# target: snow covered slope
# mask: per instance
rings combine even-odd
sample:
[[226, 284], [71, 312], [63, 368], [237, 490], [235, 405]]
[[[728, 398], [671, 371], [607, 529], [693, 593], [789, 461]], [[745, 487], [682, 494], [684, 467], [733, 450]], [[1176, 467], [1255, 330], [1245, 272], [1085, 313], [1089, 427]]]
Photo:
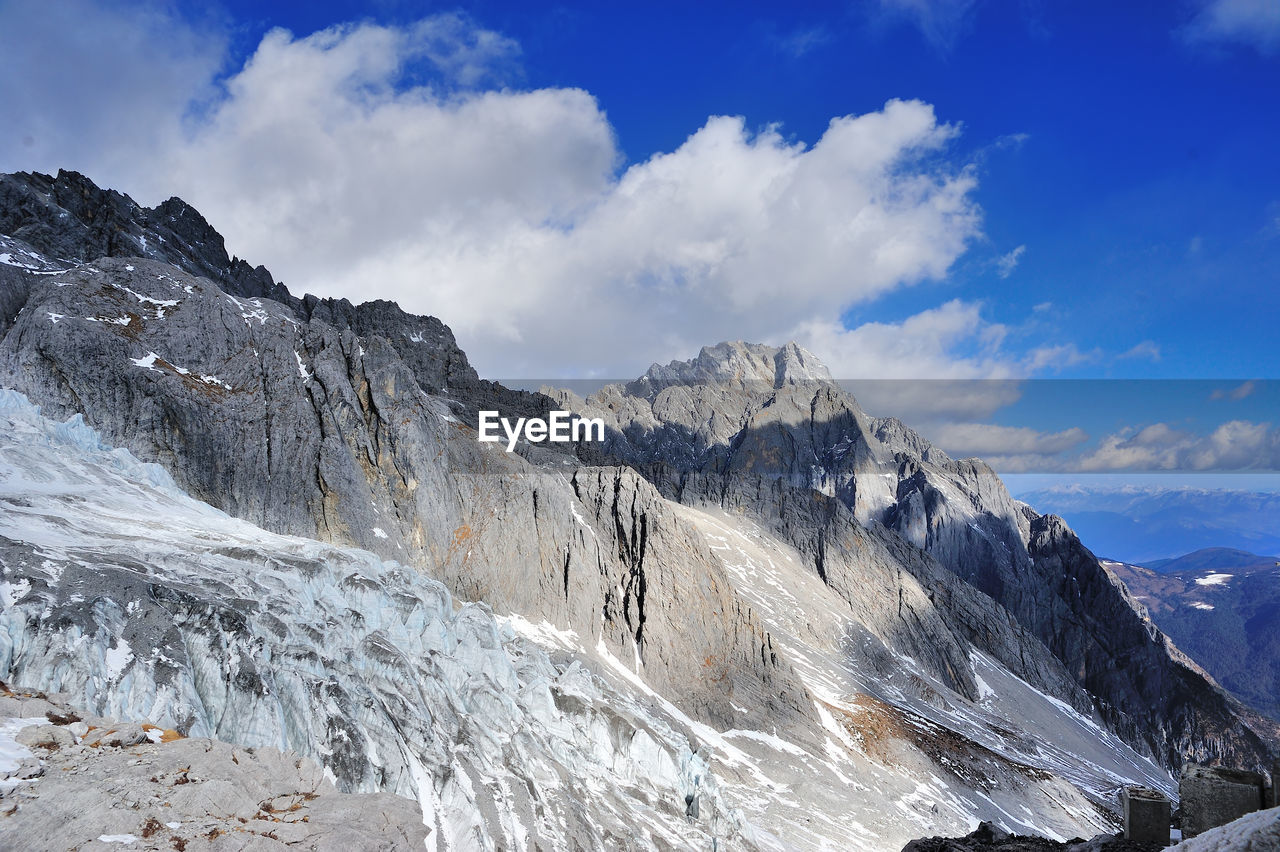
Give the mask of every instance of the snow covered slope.
[[987, 658], [972, 661], [983, 698], [970, 704], [870, 635], [850, 633], [850, 610], [777, 541], [750, 524], [708, 511], [680, 508], [729, 567], [734, 584], [756, 605], [815, 697], [821, 728], [784, 738], [771, 730], [716, 730], [690, 719], [603, 646], [586, 647], [576, 634], [453, 600], [439, 581], [362, 551], [267, 532], [185, 496], [164, 470], [107, 445], [77, 417], [61, 424], [45, 418], [19, 394], [0, 390], [0, 671], [11, 681], [68, 693], [98, 714], [138, 719], [243, 745], [287, 748], [319, 761], [347, 791], [387, 790], [419, 799], [434, 848], [593, 847], [723, 848], [895, 849], [914, 835], [970, 829], [980, 819], [1063, 837], [1103, 830], [1111, 819], [1099, 806], [1123, 780], [1170, 787], [1170, 778], [1058, 700], [1042, 696]]
[[[722, 804], [705, 762], [676, 731], [633, 712], [578, 663], [558, 663], [483, 606], [455, 602], [441, 584], [410, 569], [363, 552], [265, 532], [184, 496], [162, 469], [105, 446], [78, 418], [54, 424], [12, 391], [0, 391], [0, 668], [12, 682], [73, 694], [81, 704], [102, 715], [139, 719], [234, 743], [290, 749], [321, 762], [347, 791], [387, 790], [419, 799], [435, 848], [568, 848], [708, 846], [713, 835], [745, 844], [750, 833]], [[684, 817], [695, 800], [700, 818]]]

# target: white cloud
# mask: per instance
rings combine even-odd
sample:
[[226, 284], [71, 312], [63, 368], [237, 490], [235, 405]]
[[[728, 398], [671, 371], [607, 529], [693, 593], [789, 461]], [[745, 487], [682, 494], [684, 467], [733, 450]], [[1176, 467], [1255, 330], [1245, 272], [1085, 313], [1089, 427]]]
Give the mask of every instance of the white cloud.
[[477, 26], [460, 12], [438, 14], [420, 21], [411, 27], [407, 40], [409, 53], [416, 50], [448, 79], [466, 87], [474, 87], [486, 83], [505, 83], [507, 76], [516, 74], [518, 70], [517, 60], [521, 53], [520, 44], [505, 35]]
[[1122, 432], [1107, 436], [1097, 447], [1071, 463], [1068, 469], [1090, 472], [1122, 470], [1171, 470], [1194, 471], [1229, 470], [1280, 470], [1280, 432], [1269, 424], [1237, 420], [1221, 424], [1210, 435], [1200, 436], [1174, 429], [1163, 423], [1154, 424], [1135, 433]]
[[978, 0], [880, 0], [880, 10], [889, 16], [906, 18], [918, 28], [927, 40], [936, 47], [945, 50], [951, 48], [968, 25], [971, 13], [978, 4]]
[[[751, 131], [739, 117], [712, 117], [677, 149], [619, 171], [619, 150], [606, 115], [590, 94], [576, 89], [474, 90], [458, 84], [485, 80], [486, 61], [509, 62], [517, 47], [452, 15], [404, 28], [364, 25], [331, 28], [301, 39], [279, 29], [268, 33], [244, 66], [224, 81], [225, 95], [190, 123], [158, 117], [105, 147], [134, 154], [104, 180], [149, 204], [179, 194], [225, 234], [230, 251], [266, 266], [296, 291], [361, 300], [386, 297], [449, 322], [482, 373], [495, 377], [628, 376], [655, 360], [686, 356], [708, 342], [736, 338], [781, 342], [796, 328], [921, 280], [941, 278], [980, 230], [974, 172], [940, 165], [956, 129], [938, 121], [930, 105], [894, 100], [869, 115], [837, 117], [811, 147], [786, 138], [775, 128]], [[77, 150], [45, 149], [35, 165], [48, 169], [72, 163], [101, 181], [103, 157], [96, 143], [82, 139]], [[203, 61], [152, 109], [180, 116], [183, 93], [207, 91], [211, 62]], [[167, 76], [170, 55], [160, 51], [147, 73]], [[151, 45], [132, 44], [140, 69]], [[152, 136], [150, 126], [181, 128]]]
[[806, 348], [820, 356], [838, 379], [918, 380], [1013, 379], [1025, 374], [999, 348], [1008, 330], [1003, 325], [985, 320], [977, 303], [952, 300], [937, 308], [926, 310], [897, 323], [869, 322], [848, 330], [838, 322], [827, 320], [810, 320], [802, 323], [789, 335]]
[[1143, 359], [1155, 362], [1159, 362], [1163, 356], [1160, 348], [1154, 341], [1148, 340], [1144, 340], [1117, 356], [1118, 359]]
[[1028, 427], [1015, 427], [984, 423], [947, 423], [925, 429], [930, 440], [954, 456], [999, 457], [1033, 455], [1056, 455], [1073, 449], [1088, 440], [1089, 436], [1082, 428], [1075, 427], [1052, 433], [1039, 431]]
[[1073, 343], [1040, 346], [1033, 349], [1026, 355], [1023, 362], [1025, 371], [1029, 373], [1041, 372], [1047, 369], [1056, 371], [1080, 364], [1094, 362], [1102, 357], [1102, 353], [1097, 349], [1083, 352]]
[[795, 30], [788, 33], [774, 36], [772, 40], [777, 49], [782, 53], [795, 59], [799, 59], [814, 50], [827, 44], [832, 41], [832, 35], [828, 29], [822, 26], [814, 26]]
[[1009, 330], [1004, 325], [984, 319], [980, 304], [954, 300], [896, 322], [867, 322], [850, 329], [832, 320], [812, 320], [801, 323], [788, 336], [823, 359], [836, 379], [855, 394], [865, 410], [874, 414], [891, 414], [914, 424], [950, 419], [967, 420], [983, 418], [1021, 398], [1021, 380], [1028, 374], [1018, 359], [1002, 348]]
[[218, 30], [193, 27], [155, 4], [105, 6], [88, 0], [64, 0], [55, 3], [9, 0], [0, 5], [0, 105], [5, 119], [0, 134], [0, 171], [73, 169], [91, 173], [95, 179], [126, 191], [158, 151], [181, 143], [187, 117], [216, 94], [212, 82], [224, 59], [227, 40]]
[[996, 260], [997, 270], [1000, 278], [1005, 279], [1011, 275], [1018, 265], [1021, 258], [1026, 251], [1026, 245], [1020, 245]]
[[1271, 53], [1280, 48], [1280, 4], [1273, 0], [1208, 0], [1183, 31], [1184, 38], [1192, 42], [1220, 42], [1249, 44], [1263, 53]]
[[1246, 381], [1239, 385], [1230, 389], [1216, 389], [1210, 394], [1210, 399], [1215, 400], [1227, 399], [1233, 401], [1238, 401], [1244, 399], [1253, 394], [1256, 390], [1256, 383], [1253, 381]]
[[[1082, 442], [1088, 438], [1077, 428], [1049, 434], [1035, 433], [1019, 436], [1018, 429], [1008, 429], [1003, 449], [996, 433], [984, 434], [982, 425], [977, 425], [969, 443], [981, 449], [983, 437], [989, 438], [990, 452], [983, 455], [984, 459], [1002, 473], [1046, 472], [1099, 474], [1119, 472], [1202, 473], [1218, 471], [1280, 471], [1280, 432], [1269, 424], [1237, 420], [1221, 424], [1208, 434], [1202, 435], [1172, 427], [1166, 423], [1154, 423], [1140, 429], [1128, 428], [1105, 436], [1094, 445], [1083, 447], [1082, 452], [1072, 453], [1071, 438], [1080, 437]], [[949, 436], [945, 429], [938, 431], [941, 441]], [[967, 437], [961, 428], [956, 439]]]

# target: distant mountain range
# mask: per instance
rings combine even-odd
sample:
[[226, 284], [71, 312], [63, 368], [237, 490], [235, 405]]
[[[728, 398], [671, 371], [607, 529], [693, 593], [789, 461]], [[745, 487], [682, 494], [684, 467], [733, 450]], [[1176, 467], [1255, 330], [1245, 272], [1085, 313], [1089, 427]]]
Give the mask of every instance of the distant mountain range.
[[1280, 559], [1227, 548], [1211, 548], [1144, 566], [1103, 560], [1103, 565], [1124, 581], [1138, 601], [1147, 607], [1153, 621], [1224, 686], [1247, 703], [1274, 718], [1280, 718]]
[[1059, 514], [1096, 553], [1131, 564], [1151, 564], [1207, 549], [1234, 549], [1255, 554], [1280, 553], [1280, 493], [1192, 488], [1095, 488], [1079, 484], [1024, 492], [1014, 495], [1040, 512]]
[[1202, 549], [1173, 559], [1159, 559], [1142, 565], [1163, 574], [1191, 574], [1198, 572], [1230, 571], [1242, 574], [1250, 574], [1280, 566], [1280, 557], [1272, 556], [1264, 556], [1232, 548], [1214, 547]]

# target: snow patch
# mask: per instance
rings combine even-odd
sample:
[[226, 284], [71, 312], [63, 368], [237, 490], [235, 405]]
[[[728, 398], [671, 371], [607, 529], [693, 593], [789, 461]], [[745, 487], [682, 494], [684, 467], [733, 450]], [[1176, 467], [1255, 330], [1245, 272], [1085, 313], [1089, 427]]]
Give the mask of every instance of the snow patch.
[[115, 646], [106, 651], [104, 660], [109, 680], [116, 680], [124, 669], [133, 659], [132, 649], [127, 641], [122, 638], [117, 637]]
[[163, 371], [154, 367], [155, 363], [159, 356], [153, 352], [149, 352], [146, 356], [136, 359], [130, 359], [135, 366], [148, 369], [159, 373], [163, 373]]
[[0, 776], [18, 771], [23, 760], [36, 756], [30, 750], [16, 741], [15, 736], [21, 729], [33, 725], [50, 724], [48, 720], [43, 718], [17, 718], [5, 717], [0, 719]]
[[1223, 573], [1210, 573], [1204, 577], [1196, 578], [1195, 583], [1202, 586], [1210, 586], [1223, 585], [1235, 575]]
[[29, 591], [31, 584], [27, 578], [20, 578], [12, 582], [0, 581], [0, 608], [6, 609], [12, 606]]

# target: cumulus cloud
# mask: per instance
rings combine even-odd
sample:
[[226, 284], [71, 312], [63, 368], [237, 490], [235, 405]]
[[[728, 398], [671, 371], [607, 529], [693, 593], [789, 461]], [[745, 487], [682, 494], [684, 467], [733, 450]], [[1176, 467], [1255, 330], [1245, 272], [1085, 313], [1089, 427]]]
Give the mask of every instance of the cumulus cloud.
[[1089, 435], [1081, 428], [1075, 427], [1056, 432], [1045, 432], [1026, 427], [1017, 427], [983, 423], [948, 423], [926, 430], [930, 440], [954, 456], [963, 457], [973, 456], [994, 457], [1041, 455], [1056, 455], [1074, 449], [1089, 439]]
[[1007, 332], [1005, 325], [984, 320], [980, 304], [956, 299], [911, 316], [900, 322], [869, 322], [850, 329], [833, 320], [809, 320], [798, 325], [790, 336], [815, 353], [821, 353], [835, 377], [847, 379], [936, 379], [940, 380], [1017, 378], [1022, 373], [1001, 353], [1000, 346]]
[[460, 12], [438, 14], [417, 22], [408, 29], [406, 53], [420, 52], [445, 79], [464, 87], [475, 87], [488, 83], [501, 85], [509, 82], [509, 77], [519, 76], [518, 59], [522, 51], [517, 41], [500, 33], [476, 25]]
[[105, 148], [134, 151], [133, 161], [105, 171], [97, 144], [42, 149], [38, 158], [7, 151], [4, 166], [77, 167], [150, 204], [176, 193], [202, 211], [226, 237], [230, 251], [266, 266], [295, 290], [329, 296], [396, 299], [408, 310], [442, 316], [484, 373], [503, 378], [632, 374], [651, 361], [686, 356], [708, 342], [742, 338], [781, 343], [798, 327], [922, 280], [941, 278], [980, 230], [973, 170], [945, 166], [947, 148], [957, 131], [919, 101], [890, 101], [878, 112], [836, 117], [812, 146], [791, 140], [774, 127], [752, 129], [739, 117], [711, 117], [675, 150], [623, 168], [611, 125], [593, 96], [577, 89], [479, 89], [489, 64], [509, 62], [519, 48], [453, 14], [406, 27], [338, 26], [301, 38], [282, 30], [269, 32], [243, 66], [220, 82], [222, 95], [185, 123], [183, 98], [211, 89], [212, 60], [180, 38], [146, 67], [160, 34], [129, 46], [140, 74], [166, 78], [173, 51], [198, 57], [152, 109], [162, 115]]
[[1027, 374], [1019, 360], [1003, 349], [1008, 327], [983, 317], [981, 303], [952, 300], [938, 307], [922, 311], [899, 322], [866, 322], [849, 329], [839, 322], [823, 319], [803, 322], [786, 335], [822, 357], [837, 380], [856, 395], [864, 409], [875, 414], [891, 414], [913, 423], [981, 419], [1021, 398], [1021, 381]]
[[1207, 0], [1182, 32], [1189, 42], [1213, 42], [1247, 44], [1266, 54], [1274, 53], [1280, 46], [1280, 5], [1273, 0]]
[[1280, 432], [1269, 424], [1236, 420], [1221, 424], [1208, 435], [1197, 435], [1172, 428], [1162, 423], [1153, 424], [1135, 432], [1122, 432], [1107, 436], [1093, 449], [1072, 463], [1070, 469], [1088, 472], [1131, 470], [1169, 471], [1264, 470], [1280, 470]]
[[1268, 423], [1235, 420], [1220, 424], [1207, 434], [1200, 434], [1159, 422], [1139, 428], [1127, 428], [1104, 436], [1098, 442], [1086, 444], [1088, 436], [1076, 428], [1054, 433], [1042, 433], [1027, 429], [986, 426], [982, 424], [936, 428], [928, 434], [946, 448], [950, 439], [959, 447], [970, 448], [1002, 473], [1078, 473], [1095, 474], [1124, 472], [1189, 473], [1256, 471], [1265, 472], [1280, 470], [1280, 431]]
[[55, 172], [59, 168], [92, 169], [96, 179], [127, 190], [157, 152], [182, 143], [184, 128], [197, 110], [215, 96], [214, 77], [223, 64], [227, 44], [224, 35], [215, 29], [194, 27], [155, 4], [105, 6], [88, 0], [48, 3], [31, 0], [10, 0], [0, 5], [0, 107], [5, 115], [0, 131], [0, 167]]

